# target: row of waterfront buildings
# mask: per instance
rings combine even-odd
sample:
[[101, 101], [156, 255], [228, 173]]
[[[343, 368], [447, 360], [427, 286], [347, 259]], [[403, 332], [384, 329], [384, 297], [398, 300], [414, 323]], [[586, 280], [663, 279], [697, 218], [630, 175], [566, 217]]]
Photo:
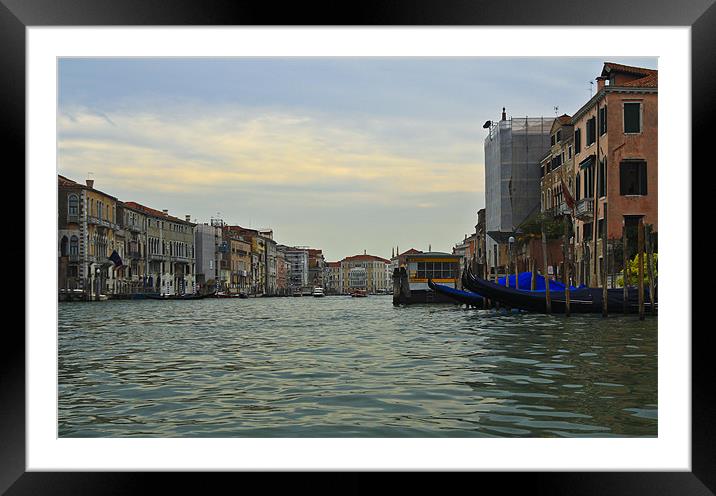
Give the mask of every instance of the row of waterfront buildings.
[[323, 287], [328, 294], [347, 294], [358, 289], [373, 293], [389, 292], [391, 287], [390, 260], [366, 253], [349, 257], [337, 262], [326, 262], [322, 250], [303, 246], [288, 246], [276, 242], [272, 229], [252, 229], [230, 224], [219, 218], [213, 218], [207, 223], [192, 222], [189, 215], [181, 218], [133, 201], [123, 201], [94, 187], [94, 180], [89, 179], [83, 184], [59, 175], [58, 180], [58, 283], [60, 294], [82, 299], [98, 299], [102, 294], [111, 297], [130, 297], [137, 294], [150, 293], [174, 295], [219, 292], [274, 296], [309, 292], [316, 287]]
[[[515, 270], [527, 271], [534, 265], [541, 273], [562, 277], [567, 263], [571, 282], [593, 286], [614, 283], [616, 274], [623, 269], [625, 259], [633, 257], [637, 247], [637, 226], [641, 223], [647, 226], [652, 249], [656, 251], [658, 227], [658, 158], [657, 154], [658, 70], [605, 62], [601, 73], [596, 79], [596, 93], [572, 115], [565, 114], [554, 117], [507, 117], [504, 107], [500, 121], [487, 121], [483, 127], [489, 132], [485, 140], [485, 208], [479, 211], [474, 233], [465, 236], [453, 249], [453, 253], [460, 256], [463, 270], [470, 263], [479, 274], [489, 277]], [[542, 242], [541, 232], [546, 231], [546, 242]]]

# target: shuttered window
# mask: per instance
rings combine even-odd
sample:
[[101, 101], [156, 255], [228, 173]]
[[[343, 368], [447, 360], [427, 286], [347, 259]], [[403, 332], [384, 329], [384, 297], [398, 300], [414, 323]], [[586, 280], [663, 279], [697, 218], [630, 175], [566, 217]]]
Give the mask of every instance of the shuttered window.
[[589, 146], [596, 141], [596, 130], [595, 123], [596, 119], [597, 118], [593, 117], [587, 121], [586, 126], [586, 145]]
[[579, 154], [581, 151], [581, 129], [576, 129], [574, 135], [575, 150], [575, 154]]
[[637, 102], [626, 102], [624, 105], [624, 133], [641, 133], [641, 103]]
[[601, 135], [606, 134], [607, 130], [607, 107], [605, 104], [605, 106], [599, 109], [599, 134]]

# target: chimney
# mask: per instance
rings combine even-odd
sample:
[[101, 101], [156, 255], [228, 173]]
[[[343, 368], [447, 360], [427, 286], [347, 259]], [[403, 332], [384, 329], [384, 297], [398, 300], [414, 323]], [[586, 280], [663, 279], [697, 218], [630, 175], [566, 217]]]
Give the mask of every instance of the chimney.
[[165, 214], [163, 215], [168, 215], [168, 209], [164, 209], [161, 211]]
[[92, 188], [93, 188], [94, 180], [92, 179], [86, 179], [86, 183], [87, 187]]
[[367, 250], [364, 249], [364, 255], [368, 254], [367, 253]]
[[605, 82], [608, 78], [604, 76], [600, 76], [596, 78], [597, 84], [597, 92], [603, 89], [605, 85]]
[[187, 214], [185, 217], [186, 222], [191, 222], [190, 219], [191, 218], [190, 214]]
[[506, 116], [505, 107], [503, 107], [502, 110], [501, 120], [504, 121], [506, 120]]

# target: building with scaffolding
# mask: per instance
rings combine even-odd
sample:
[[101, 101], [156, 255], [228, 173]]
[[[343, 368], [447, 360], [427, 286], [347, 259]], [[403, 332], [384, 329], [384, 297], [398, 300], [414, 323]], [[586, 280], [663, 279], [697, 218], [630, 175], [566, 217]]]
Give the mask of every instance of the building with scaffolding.
[[490, 130], [485, 140], [485, 201], [486, 249], [488, 268], [493, 271], [507, 262], [508, 239], [522, 222], [540, 209], [540, 161], [550, 148], [550, 132], [555, 117], [507, 117], [504, 108], [499, 122], [487, 121], [484, 127]]

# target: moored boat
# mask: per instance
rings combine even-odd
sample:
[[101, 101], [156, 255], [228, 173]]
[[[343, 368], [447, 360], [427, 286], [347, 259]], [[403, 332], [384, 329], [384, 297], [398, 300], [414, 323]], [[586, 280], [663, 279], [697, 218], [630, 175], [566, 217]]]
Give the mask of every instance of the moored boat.
[[[469, 269], [463, 275], [463, 286], [474, 292], [508, 307], [533, 312], [546, 313], [546, 292], [521, 290], [502, 286], [480, 278], [471, 273]], [[603, 289], [585, 287], [575, 289], [570, 291], [570, 313], [601, 313], [603, 306]], [[624, 312], [624, 288], [607, 289], [607, 299], [608, 309], [614, 313]], [[566, 313], [566, 291], [550, 291], [551, 313]], [[638, 288], [627, 288], [627, 313], [633, 313], [638, 312]], [[644, 290], [644, 308], [649, 311], [650, 304], [648, 288]], [[658, 308], [655, 292], [655, 309]]]
[[355, 290], [351, 293], [351, 297], [366, 297], [368, 296], [366, 291], [358, 289], [359, 290]]
[[456, 289], [459, 276], [460, 256], [441, 252], [420, 252], [414, 249], [414, 252], [401, 255], [404, 259], [399, 267], [395, 268], [393, 274], [393, 305], [399, 305], [421, 303], [455, 303], [455, 300], [442, 292], [437, 292], [429, 287], [428, 283], [429, 279], [438, 284]]
[[325, 295], [324, 291], [322, 287], [317, 287], [313, 289], [312, 296], [317, 297], [324, 297]]
[[481, 306], [484, 304], [484, 300], [482, 296], [471, 291], [467, 291], [454, 288], [441, 284], [434, 283], [432, 279], [428, 279], [428, 285], [431, 290], [444, 295], [452, 299], [457, 303], [475, 306]]
[[196, 294], [174, 295], [170, 295], [166, 294], [162, 295], [148, 294], [144, 297], [147, 299], [158, 300], [197, 300], [205, 298], [214, 296], [214, 294]]

